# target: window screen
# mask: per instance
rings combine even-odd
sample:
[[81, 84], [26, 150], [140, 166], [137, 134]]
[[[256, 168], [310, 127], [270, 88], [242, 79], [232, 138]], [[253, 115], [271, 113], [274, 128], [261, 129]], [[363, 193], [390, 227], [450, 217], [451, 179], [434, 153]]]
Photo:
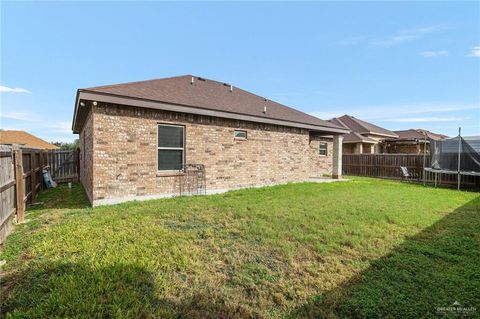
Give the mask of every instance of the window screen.
[[158, 154], [157, 158], [158, 166], [158, 170], [161, 171], [180, 170], [182, 168], [184, 160], [184, 126], [164, 125], [160, 124], [158, 127]]
[[163, 125], [159, 125], [158, 130], [158, 147], [164, 147], [183, 148], [183, 133], [184, 127], [182, 126]]
[[326, 157], [327, 153], [327, 143], [325, 143], [321, 142], [319, 146], [319, 154], [321, 155], [325, 155]]
[[234, 138], [239, 139], [247, 139], [247, 132], [243, 130], [235, 130], [234, 133]]

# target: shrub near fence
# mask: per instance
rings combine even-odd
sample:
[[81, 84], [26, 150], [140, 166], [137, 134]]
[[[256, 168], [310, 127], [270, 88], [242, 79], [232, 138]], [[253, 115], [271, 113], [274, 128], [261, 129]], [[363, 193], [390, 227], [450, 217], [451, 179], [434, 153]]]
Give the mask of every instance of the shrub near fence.
[[[423, 181], [423, 172], [424, 154], [343, 154], [342, 159], [343, 175], [352, 175], [393, 179], [402, 179], [403, 175], [400, 166], [407, 167], [414, 180], [421, 182]], [[438, 174], [436, 177], [434, 172], [425, 172], [425, 183], [452, 186], [457, 186], [457, 174]], [[462, 186], [478, 188], [480, 178], [475, 176], [461, 176], [461, 182]], [[425, 167], [430, 167], [430, 155], [425, 155]]]
[[35, 202], [36, 195], [44, 189], [43, 174], [43, 169], [47, 166], [54, 168], [52, 171], [53, 179], [58, 182], [77, 181], [79, 177], [79, 157], [78, 150], [72, 151], [63, 151], [53, 150], [48, 152], [40, 149], [22, 148], [5, 145], [0, 145], [0, 244], [4, 240], [11, 230], [14, 219], [16, 218], [17, 223], [22, 223], [24, 219], [25, 206]]

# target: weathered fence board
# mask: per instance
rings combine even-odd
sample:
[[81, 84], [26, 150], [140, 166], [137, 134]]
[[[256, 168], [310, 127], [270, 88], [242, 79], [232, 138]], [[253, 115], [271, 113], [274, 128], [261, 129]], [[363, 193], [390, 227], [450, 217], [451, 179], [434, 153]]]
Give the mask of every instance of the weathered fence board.
[[75, 150], [53, 150], [48, 152], [48, 163], [53, 180], [57, 182], [67, 182], [78, 181], [79, 177], [79, 149]]
[[11, 147], [0, 145], [0, 217], [0, 241], [1, 243], [11, 230], [12, 224], [12, 220], [16, 213], [15, 192], [15, 179], [14, 160]]
[[[424, 158], [423, 154], [343, 154], [342, 159], [343, 175], [352, 175], [393, 179], [402, 179], [403, 175], [400, 166], [407, 167], [414, 180], [422, 183], [425, 173], [425, 180], [427, 184], [435, 184], [435, 173], [429, 172], [423, 172], [424, 162]], [[457, 175], [441, 174], [437, 174], [437, 185], [456, 186], [457, 182]], [[462, 176], [461, 181], [462, 185], [468, 187], [478, 187], [480, 178], [475, 176]], [[425, 155], [425, 166], [430, 167], [430, 155]]]

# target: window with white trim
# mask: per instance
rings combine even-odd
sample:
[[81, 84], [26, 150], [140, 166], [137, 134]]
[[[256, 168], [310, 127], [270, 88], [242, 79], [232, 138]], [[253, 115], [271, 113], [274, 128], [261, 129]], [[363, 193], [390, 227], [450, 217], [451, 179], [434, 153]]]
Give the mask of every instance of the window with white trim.
[[327, 145], [329, 144], [322, 142], [320, 142], [319, 147], [319, 154], [325, 156], [327, 156]]
[[234, 138], [237, 139], [246, 140], [247, 138], [247, 132], [244, 130], [235, 130], [234, 133]]
[[184, 162], [184, 126], [164, 124], [159, 124], [158, 127], [157, 152], [157, 167], [158, 171], [173, 171], [182, 169]]

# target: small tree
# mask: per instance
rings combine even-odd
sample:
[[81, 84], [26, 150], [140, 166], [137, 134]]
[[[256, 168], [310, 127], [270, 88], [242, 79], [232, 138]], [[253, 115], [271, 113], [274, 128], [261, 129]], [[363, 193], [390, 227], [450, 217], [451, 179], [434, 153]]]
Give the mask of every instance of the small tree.
[[74, 141], [70, 143], [64, 142], [55, 142], [51, 143], [59, 147], [60, 149], [65, 150], [74, 150], [78, 148], [79, 146], [79, 139], [75, 139]]

